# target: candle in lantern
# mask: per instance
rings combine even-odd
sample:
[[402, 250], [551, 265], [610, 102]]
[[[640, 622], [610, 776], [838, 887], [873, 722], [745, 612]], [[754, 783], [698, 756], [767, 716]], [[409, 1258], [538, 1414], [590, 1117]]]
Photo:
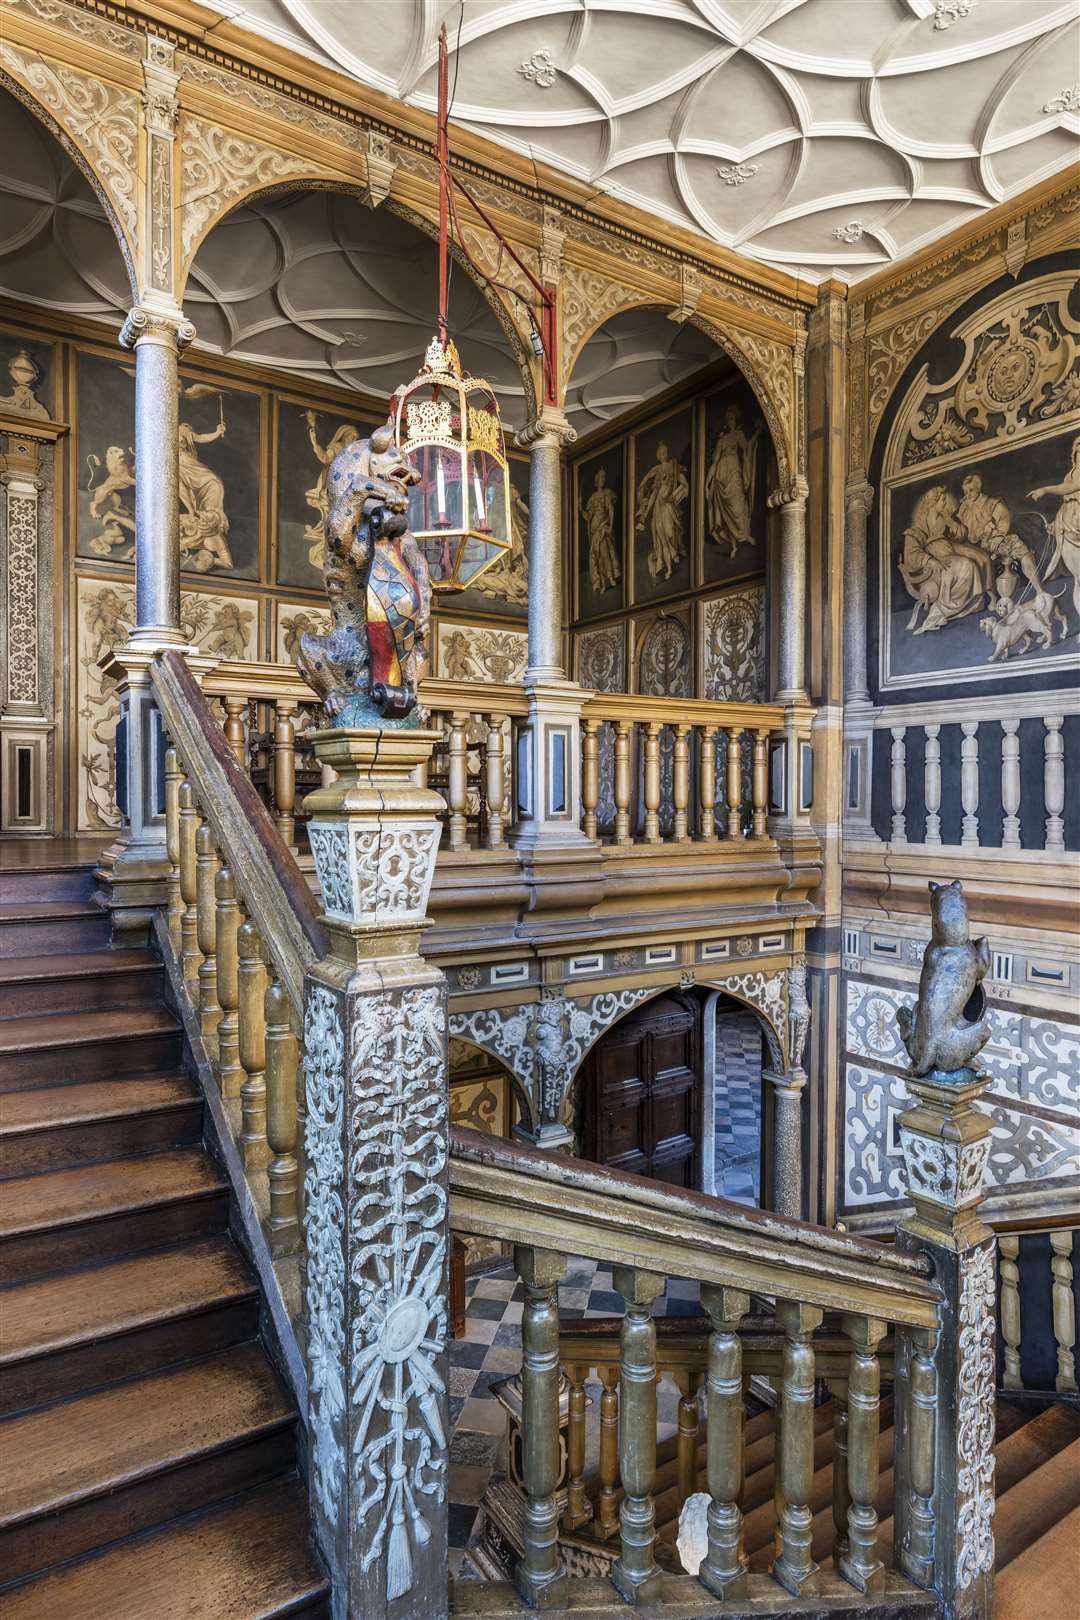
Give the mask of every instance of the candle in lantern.
[[446, 523], [446, 501], [445, 478], [441, 455], [436, 449], [436, 475], [438, 514], [438, 520], [440, 524]]
[[486, 515], [486, 508], [479, 470], [474, 467], [474, 484], [477, 512], [477, 526], [482, 529], [487, 528]]

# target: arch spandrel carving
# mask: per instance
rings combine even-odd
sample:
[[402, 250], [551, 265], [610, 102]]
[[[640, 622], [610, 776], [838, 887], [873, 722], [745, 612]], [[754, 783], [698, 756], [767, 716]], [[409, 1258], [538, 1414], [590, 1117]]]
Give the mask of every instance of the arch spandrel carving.
[[0, 84], [33, 113], [63, 146], [92, 186], [115, 233], [136, 303], [139, 299], [140, 225], [138, 198], [140, 141], [143, 127], [143, 108], [137, 91], [45, 57], [5, 37], [0, 40]]

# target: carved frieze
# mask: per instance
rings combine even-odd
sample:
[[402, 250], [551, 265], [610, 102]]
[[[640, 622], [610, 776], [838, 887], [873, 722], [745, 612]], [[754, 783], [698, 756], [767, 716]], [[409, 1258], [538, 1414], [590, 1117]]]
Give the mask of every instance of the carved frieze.
[[182, 119], [180, 138], [182, 188], [181, 215], [181, 244], [185, 263], [210, 225], [243, 197], [257, 189], [302, 176], [306, 179], [330, 178], [333, 172], [259, 141], [250, 140], [206, 120], [189, 115]]

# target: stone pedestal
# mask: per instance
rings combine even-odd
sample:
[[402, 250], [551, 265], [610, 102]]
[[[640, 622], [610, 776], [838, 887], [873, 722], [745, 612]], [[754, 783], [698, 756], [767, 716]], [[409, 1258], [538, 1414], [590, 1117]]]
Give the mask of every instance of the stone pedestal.
[[317, 1535], [331, 1570], [343, 1620], [443, 1620], [448, 1611], [447, 1518], [447, 1159], [448, 1103], [445, 979], [418, 956], [439, 839], [440, 795], [415, 785], [411, 773], [427, 762], [438, 735], [428, 731], [324, 730], [313, 738], [318, 759], [336, 774], [333, 783], [307, 796], [310, 841], [323, 893], [331, 953], [306, 975], [304, 1016], [305, 1294], [309, 1339], [311, 1481]]
[[966, 1069], [950, 1079], [907, 1079], [916, 1103], [900, 1117], [899, 1131], [908, 1184], [916, 1213], [897, 1230], [897, 1246], [902, 1252], [926, 1252], [933, 1264], [933, 1280], [945, 1297], [937, 1333], [898, 1330], [897, 1360], [896, 1545], [901, 1569], [914, 1581], [938, 1594], [946, 1620], [983, 1620], [992, 1613], [996, 1335], [996, 1241], [978, 1214], [991, 1144], [989, 1117], [973, 1107], [989, 1080]]

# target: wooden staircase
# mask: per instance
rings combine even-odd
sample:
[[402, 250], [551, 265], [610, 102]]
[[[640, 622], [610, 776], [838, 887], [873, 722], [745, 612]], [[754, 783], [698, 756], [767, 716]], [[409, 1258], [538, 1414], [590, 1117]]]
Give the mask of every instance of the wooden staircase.
[[329, 1615], [329, 1585], [309, 1548], [306, 1491], [298, 1473], [298, 1420], [294, 1402], [259, 1337], [260, 1299], [256, 1278], [229, 1234], [229, 1184], [203, 1142], [203, 1099], [184, 1068], [181, 1026], [164, 1001], [162, 967], [149, 950], [109, 951], [107, 920], [92, 901], [91, 867], [51, 865], [44, 845], [39, 868], [0, 869], [0, 1447], [0, 1608], [6, 1620], [143, 1620], [258, 1620]]
[[[997, 1501], [994, 1525], [996, 1550], [995, 1620], [1080, 1620], [1080, 1586], [1077, 1582], [1077, 1532], [1080, 1527], [1080, 1407], [1055, 1402], [1037, 1410], [999, 1398], [995, 1477]], [[773, 1557], [776, 1520], [774, 1457], [777, 1420], [772, 1410], [759, 1410], [746, 1421], [745, 1436], [744, 1543], [752, 1571], [766, 1573]], [[828, 1401], [815, 1408], [815, 1469], [812, 1492], [812, 1557], [825, 1570], [832, 1570], [835, 1527], [833, 1512], [834, 1406]], [[673, 1573], [682, 1569], [675, 1549], [679, 1514], [677, 1443], [673, 1438], [658, 1445], [655, 1502], [659, 1540], [658, 1561]], [[880, 1519], [879, 1555], [888, 1568], [893, 1564], [893, 1456], [895, 1436], [892, 1397], [882, 1397], [879, 1491], [876, 1504]], [[600, 1543], [588, 1525], [560, 1540], [584, 1552], [604, 1551], [613, 1560], [618, 1553], [618, 1533], [606, 1543]], [[596, 1522], [600, 1482], [593, 1476], [586, 1486]], [[708, 1489], [703, 1459], [695, 1488]], [[704, 1460], [706, 1436], [702, 1426], [699, 1454]], [[1036, 1589], [1044, 1594], [1039, 1602], [1032, 1597]]]

